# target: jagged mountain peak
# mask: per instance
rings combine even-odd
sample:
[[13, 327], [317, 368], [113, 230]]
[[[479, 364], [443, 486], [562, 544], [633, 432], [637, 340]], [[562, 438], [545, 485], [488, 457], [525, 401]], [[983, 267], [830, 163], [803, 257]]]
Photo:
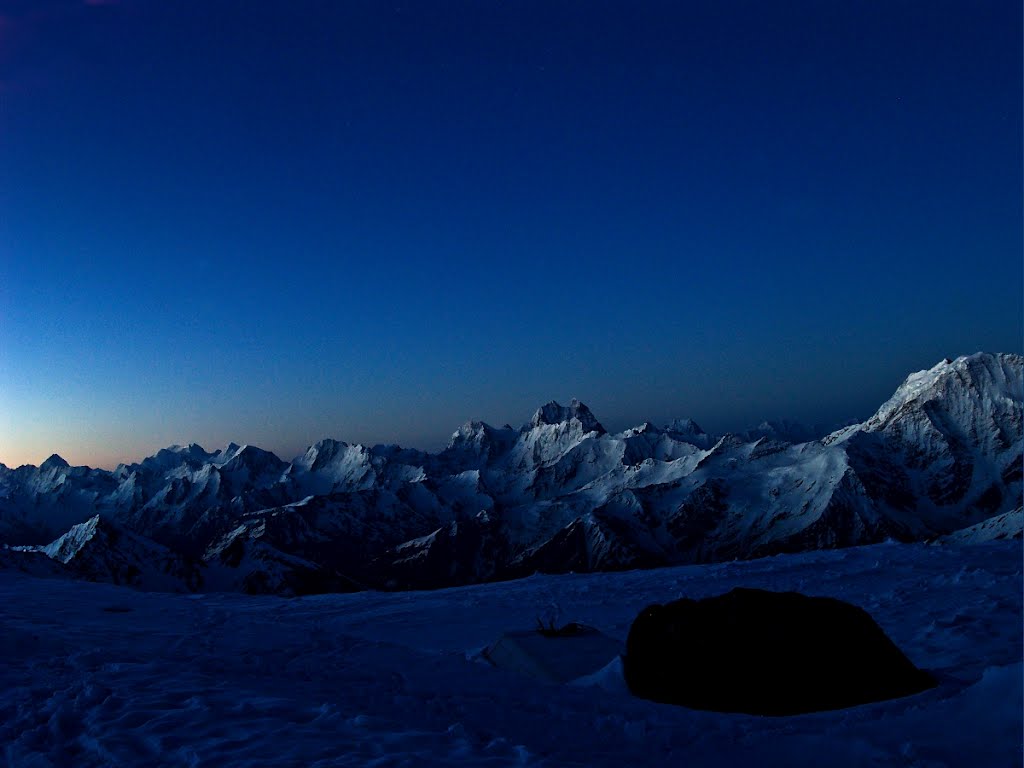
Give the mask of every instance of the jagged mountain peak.
[[91, 581], [101, 581], [160, 591], [194, 591], [203, 584], [203, 576], [196, 564], [158, 543], [134, 532], [109, 519], [98, 514], [72, 528], [50, 544], [33, 549], [66, 566], [70, 574]]
[[349, 447], [348, 443], [344, 441], [340, 441], [333, 438], [323, 438], [310, 446], [308, 450], [323, 453], [331, 452]]
[[455, 433], [467, 435], [482, 431], [488, 431], [494, 429], [484, 421], [475, 419], [464, 422]]
[[69, 468], [70, 464], [56, 453], [54, 453], [47, 458], [40, 466], [40, 470], [60, 469]]
[[741, 433], [744, 439], [752, 442], [759, 439], [766, 438], [797, 444], [811, 441], [821, 436], [822, 430], [804, 424], [800, 422], [788, 419], [768, 420], [766, 419], [753, 428]]
[[234, 453], [231, 460], [248, 461], [270, 458], [280, 461], [279, 457], [271, 452], [252, 445], [246, 444], [239, 447]]
[[101, 517], [97, 514], [88, 520], [74, 526], [53, 542], [41, 548], [41, 551], [51, 558], [65, 564], [75, 557], [82, 547], [96, 535], [101, 525]]
[[186, 445], [174, 444], [161, 449], [151, 458], [156, 458], [162, 460], [171, 461], [179, 459], [201, 461], [205, 461], [211, 456], [197, 442], [191, 442]]
[[220, 471], [225, 473], [243, 470], [252, 473], [263, 473], [267, 472], [278, 473], [289, 465], [273, 453], [253, 446], [244, 445], [228, 460], [220, 465]]
[[360, 456], [363, 461], [369, 461], [370, 455], [370, 450], [361, 444], [354, 444], [329, 438], [324, 438], [311, 445], [302, 456], [296, 459], [295, 463], [310, 469], [316, 469], [327, 465], [340, 457]]
[[623, 431], [620, 435], [622, 437], [629, 437], [644, 434], [659, 434], [664, 431], [650, 422], [644, 422], [636, 426], [631, 427]]
[[443, 454], [447, 460], [455, 462], [455, 466], [460, 468], [479, 467], [494, 459], [509, 449], [523, 433], [508, 426], [498, 429], [480, 420], [472, 420], [465, 423], [455, 432], [451, 436]]
[[664, 427], [664, 431], [674, 439], [704, 449], [708, 449], [716, 442], [717, 438], [708, 434], [692, 418], [677, 418]]
[[[467, 441], [474, 442], [491, 436], [497, 431], [492, 425], [480, 420], [471, 420], [462, 424], [451, 436], [448, 444], [448, 448], [452, 448]], [[503, 429], [512, 429], [508, 427]]]
[[666, 431], [687, 435], [706, 435], [705, 431], [693, 419], [687, 418], [676, 418], [665, 427]]
[[207, 455], [206, 451], [197, 442], [191, 442], [184, 446], [176, 444], [169, 446], [166, 450], [173, 453], [192, 455]]
[[225, 464], [234, 458], [240, 451], [246, 447], [245, 444], [241, 446], [231, 440], [224, 449], [220, 449], [215, 453], [211, 455], [210, 459], [213, 463], [220, 464]]
[[534, 428], [545, 425], [554, 425], [578, 420], [585, 432], [597, 432], [603, 435], [606, 431], [587, 406], [574, 397], [568, 406], [563, 406], [553, 400], [537, 409], [530, 422], [530, 427]]
[[1024, 387], [1024, 357], [1014, 354], [998, 354], [980, 352], [952, 359], [946, 358], [931, 368], [910, 374], [892, 395], [864, 425], [870, 429], [879, 427], [906, 409], [945, 397], [952, 391], [969, 392], [978, 396], [981, 402], [991, 398], [1020, 401]]
[[491, 428], [483, 421], [472, 420], [464, 423], [451, 435], [447, 444], [447, 449], [450, 451], [468, 443], [479, 443], [487, 434]]
[[166, 472], [182, 466], [196, 468], [214, 458], [216, 454], [210, 455], [198, 444], [193, 442], [185, 446], [175, 444], [158, 450], [154, 455], [144, 458], [137, 464], [126, 465], [126, 469], [134, 470], [140, 467], [148, 471]]
[[[544, 404], [523, 428], [493, 427], [482, 421], [467, 421], [439, 454], [321, 439], [289, 464], [254, 446], [233, 444], [208, 455], [197, 444], [170, 449], [113, 473], [86, 468], [0, 471], [0, 514], [0, 533], [11, 544], [38, 545], [79, 523], [54, 549], [81, 550], [67, 566], [90, 578], [141, 584], [130, 574], [144, 572], [146, 584], [179, 589], [194, 572], [172, 550], [194, 557], [244, 522], [270, 550], [244, 544], [248, 565], [211, 564], [233, 569], [222, 585], [238, 585], [244, 568], [268, 574], [270, 589], [296, 589], [272, 578], [275, 569], [343, 573], [371, 584], [445, 585], [466, 580], [513, 576], [538, 569], [621, 567], [759, 556], [785, 551], [937, 536], [1019, 507], [1022, 478], [1022, 356], [979, 354], [947, 361], [909, 377], [882, 411], [884, 421], [860, 423], [828, 438], [797, 443], [781, 439], [794, 425], [767, 421], [750, 434], [708, 435], [692, 419], [677, 419], [661, 429], [648, 422], [611, 436], [580, 401]], [[156, 571], [143, 565], [151, 560], [165, 563]], [[56, 456], [49, 466], [67, 466]]]

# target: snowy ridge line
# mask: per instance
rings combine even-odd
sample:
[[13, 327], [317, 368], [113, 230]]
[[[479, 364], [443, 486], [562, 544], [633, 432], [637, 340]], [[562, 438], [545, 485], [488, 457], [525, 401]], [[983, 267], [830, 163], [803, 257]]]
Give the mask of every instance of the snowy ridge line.
[[537, 572], [604, 571], [753, 558], [779, 553], [843, 547], [888, 540], [961, 542], [1020, 536], [1022, 484], [1024, 361], [1020, 355], [976, 353], [911, 374], [871, 418], [812, 441], [798, 425], [769, 421], [743, 434], [707, 435], [692, 420], [680, 419], [662, 428], [648, 423], [611, 435], [583, 402], [547, 403], [520, 429], [467, 421], [439, 453], [320, 440], [290, 463], [254, 446], [233, 444], [210, 454], [198, 445], [174, 446], [112, 472], [72, 466], [55, 454], [38, 467], [0, 468], [0, 543], [24, 545], [57, 558], [68, 573], [150, 589], [227, 590], [275, 594], [439, 587], [519, 577]]

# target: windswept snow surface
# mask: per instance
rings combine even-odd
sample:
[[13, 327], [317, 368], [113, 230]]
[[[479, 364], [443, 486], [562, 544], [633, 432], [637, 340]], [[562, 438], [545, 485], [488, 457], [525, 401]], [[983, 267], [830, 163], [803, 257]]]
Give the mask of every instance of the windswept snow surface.
[[[287, 600], [271, 596], [147, 594], [106, 584], [35, 578], [16, 571], [0, 571], [0, 753], [11, 766], [344, 766], [348, 765], [711, 766], [1018, 766], [1022, 764], [1022, 556], [1020, 542], [999, 541], [977, 546], [879, 545], [729, 563], [607, 574], [547, 576], [432, 592], [325, 595]], [[647, 603], [722, 593], [737, 586], [795, 590], [838, 597], [865, 607], [914, 662], [938, 675], [940, 686], [917, 696], [827, 713], [778, 718], [707, 713], [635, 699], [625, 692], [616, 660], [581, 684], [548, 685], [488, 666], [477, 653], [504, 631], [534, 627], [538, 616], [558, 613], [560, 621], [581, 621], [624, 641], [633, 618]]]

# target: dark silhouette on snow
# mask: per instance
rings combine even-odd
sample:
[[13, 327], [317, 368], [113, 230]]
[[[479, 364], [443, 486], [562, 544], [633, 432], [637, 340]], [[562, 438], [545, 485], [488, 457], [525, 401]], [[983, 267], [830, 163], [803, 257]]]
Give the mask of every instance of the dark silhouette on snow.
[[628, 637], [624, 669], [628, 688], [638, 697], [705, 710], [770, 715], [786, 715], [831, 710], [918, 693], [937, 684], [932, 676], [914, 666], [864, 609], [833, 598], [807, 596], [797, 593], [737, 588], [724, 595], [698, 600], [685, 599], [645, 608], [634, 621]]

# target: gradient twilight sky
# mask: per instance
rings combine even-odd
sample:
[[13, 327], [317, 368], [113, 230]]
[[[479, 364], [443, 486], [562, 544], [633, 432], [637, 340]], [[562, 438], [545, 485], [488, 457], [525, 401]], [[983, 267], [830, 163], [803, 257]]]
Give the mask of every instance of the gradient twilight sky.
[[59, 453], [71, 462], [111, 467], [174, 443], [252, 442], [288, 459], [321, 437], [435, 449], [467, 418], [519, 425], [545, 400], [581, 398], [610, 429], [687, 415], [714, 432], [781, 417], [826, 425], [871, 414], [908, 373], [962, 353], [1022, 350], [1022, 23], [1020, 2], [499, 2], [256, 2], [252, 0], [0, 0], [0, 460], [11, 467]]

